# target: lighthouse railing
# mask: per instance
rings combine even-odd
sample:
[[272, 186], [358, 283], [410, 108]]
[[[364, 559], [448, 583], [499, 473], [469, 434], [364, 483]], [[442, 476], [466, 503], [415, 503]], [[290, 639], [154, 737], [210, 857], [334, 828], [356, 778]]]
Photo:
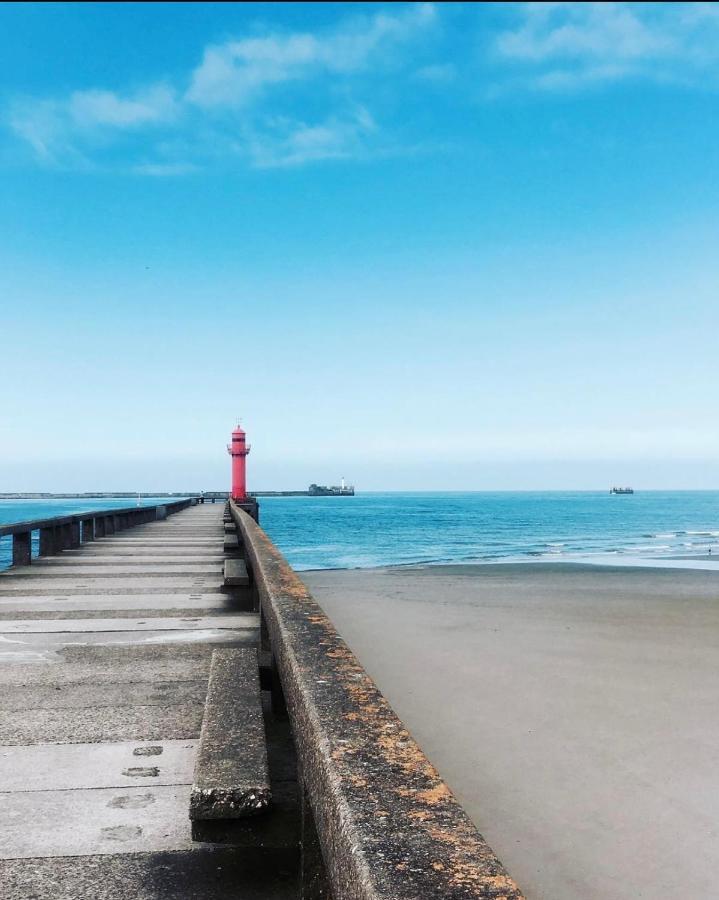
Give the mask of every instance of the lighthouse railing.
[[12, 566], [30, 565], [32, 561], [33, 533], [39, 532], [38, 550], [40, 556], [56, 555], [64, 550], [75, 549], [83, 543], [107, 536], [130, 527], [162, 519], [197, 503], [198, 497], [189, 497], [184, 499], [155, 505], [98, 510], [0, 525], [0, 537], [12, 536]]
[[521, 899], [523, 895], [439, 775], [312, 595], [259, 525], [233, 501], [229, 509], [238, 529], [260, 609], [261, 649], [270, 656], [269, 669], [272, 674], [273, 708], [289, 716], [297, 754], [302, 822], [302, 897], [332, 897], [336, 900], [440, 900]]

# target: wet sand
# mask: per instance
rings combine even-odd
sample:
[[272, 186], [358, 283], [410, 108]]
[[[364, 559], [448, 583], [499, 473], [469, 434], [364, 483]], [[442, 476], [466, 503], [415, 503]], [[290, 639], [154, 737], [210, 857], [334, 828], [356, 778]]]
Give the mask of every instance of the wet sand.
[[542, 564], [383, 569], [301, 573], [305, 581], [531, 900], [719, 898], [719, 572]]

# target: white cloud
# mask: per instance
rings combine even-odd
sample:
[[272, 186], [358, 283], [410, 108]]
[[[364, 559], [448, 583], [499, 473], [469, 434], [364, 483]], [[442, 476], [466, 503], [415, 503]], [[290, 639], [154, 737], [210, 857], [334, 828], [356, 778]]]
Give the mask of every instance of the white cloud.
[[325, 34], [315, 35], [310, 33], [269, 36], [232, 41], [206, 48], [202, 62], [193, 72], [187, 96], [190, 101], [202, 106], [239, 105], [247, 102], [262, 88], [323, 73], [344, 74], [356, 72], [367, 66], [377, 56], [391, 50], [392, 46], [408, 40], [434, 21], [436, 13], [433, 4], [418, 4], [394, 14], [378, 13], [368, 18], [355, 20]]
[[[629, 77], [686, 81], [692, 78], [701, 79], [701, 70], [711, 66], [716, 76], [719, 63], [719, 18], [707, 4], [608, 3], [530, 3], [519, 6], [520, 21], [517, 27], [501, 32], [494, 43], [499, 57], [523, 67], [519, 80], [536, 88], [548, 90], [574, 89]], [[514, 71], [512, 81], [516, 83], [517, 77]]]
[[324, 160], [353, 158], [363, 155], [363, 137], [375, 130], [376, 125], [367, 110], [360, 108], [351, 115], [341, 119], [332, 118], [318, 124], [281, 120], [273, 122], [251, 141], [250, 147], [253, 164], [260, 168], [293, 166]]
[[124, 97], [107, 90], [86, 90], [72, 93], [67, 104], [67, 113], [79, 125], [83, 127], [108, 126], [116, 128], [130, 128], [169, 121], [179, 112], [174, 90], [166, 85], [158, 84], [142, 90], [131, 96]]

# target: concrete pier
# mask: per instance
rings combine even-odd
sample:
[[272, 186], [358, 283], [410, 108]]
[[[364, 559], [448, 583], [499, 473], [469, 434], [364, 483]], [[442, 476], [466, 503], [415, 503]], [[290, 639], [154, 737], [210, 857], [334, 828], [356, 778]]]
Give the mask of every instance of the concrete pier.
[[229, 898], [279, 900], [296, 895], [296, 854], [262, 850], [193, 842], [188, 814], [191, 787], [213, 647], [257, 647], [260, 625], [248, 586], [224, 588], [223, 503], [193, 506], [168, 518], [112, 534], [95, 532], [93, 541], [41, 559], [0, 574], [0, 878], [3, 900], [68, 900], [72, 898]]

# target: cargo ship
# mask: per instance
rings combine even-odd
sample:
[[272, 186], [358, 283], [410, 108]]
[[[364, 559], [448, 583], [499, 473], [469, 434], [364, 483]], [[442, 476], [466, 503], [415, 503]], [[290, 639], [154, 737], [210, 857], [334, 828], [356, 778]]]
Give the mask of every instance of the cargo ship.
[[615, 487], [610, 488], [610, 494], [634, 494], [634, 489], [630, 487]]
[[347, 485], [342, 477], [340, 486], [327, 486], [315, 484], [311, 484], [308, 489], [309, 496], [354, 496], [355, 490], [353, 485]]

